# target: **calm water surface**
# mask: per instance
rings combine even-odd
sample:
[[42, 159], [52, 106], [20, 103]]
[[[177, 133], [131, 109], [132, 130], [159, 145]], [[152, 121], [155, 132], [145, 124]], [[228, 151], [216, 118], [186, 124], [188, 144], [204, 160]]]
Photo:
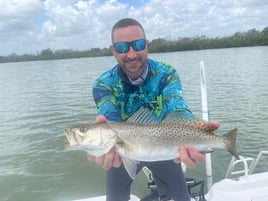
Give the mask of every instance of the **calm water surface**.
[[[64, 129], [78, 123], [94, 122], [95, 116], [95, 106], [92, 98], [91, 87], [94, 80], [104, 71], [116, 63], [114, 57], [102, 57], [100, 58], [93, 58], [47, 61], [27, 62], [0, 64], [0, 88], [1, 92], [0, 105], [0, 196], [2, 201], [27, 201], [31, 200], [48, 201], [64, 201], [105, 194], [105, 172], [99, 167], [87, 161], [85, 153], [81, 152], [64, 152], [64, 146], [66, 140], [63, 134]], [[261, 150], [268, 150], [268, 47], [252, 47], [250, 48], [242, 48], [195, 51], [160, 54], [150, 54], [151, 58], [168, 62], [178, 70], [183, 84], [185, 96], [190, 107], [197, 117], [201, 117], [200, 104], [199, 69], [199, 60], [205, 60], [208, 86], [210, 118], [221, 122], [221, 130], [222, 134], [235, 127], [239, 128], [238, 147], [241, 155], [254, 156]], [[223, 178], [231, 156], [225, 150], [217, 150], [212, 154], [213, 162], [214, 181]], [[141, 197], [147, 193], [145, 178], [141, 172], [133, 184], [132, 193]], [[195, 170], [187, 170], [187, 175], [204, 179], [204, 164], [199, 164]], [[257, 171], [268, 170], [268, 161], [263, 160]]]

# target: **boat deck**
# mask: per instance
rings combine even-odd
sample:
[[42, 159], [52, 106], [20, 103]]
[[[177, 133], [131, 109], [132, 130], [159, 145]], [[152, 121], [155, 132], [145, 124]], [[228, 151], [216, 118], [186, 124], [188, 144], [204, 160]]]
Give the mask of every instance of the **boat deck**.
[[240, 201], [238, 200], [245, 201], [268, 201], [268, 172], [263, 172], [265, 173], [259, 173], [251, 175], [240, 177], [240, 178], [236, 180], [230, 179], [224, 179], [219, 182], [214, 184], [210, 190], [206, 195], [206, 197], [207, 201]]

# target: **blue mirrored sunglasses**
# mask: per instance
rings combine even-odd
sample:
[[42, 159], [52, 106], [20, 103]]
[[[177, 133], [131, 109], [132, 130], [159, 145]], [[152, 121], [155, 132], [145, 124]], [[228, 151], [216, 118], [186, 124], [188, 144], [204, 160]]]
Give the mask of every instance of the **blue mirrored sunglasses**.
[[136, 40], [131, 42], [117, 42], [113, 44], [114, 48], [117, 53], [126, 53], [129, 51], [130, 45], [133, 49], [133, 50], [137, 51], [141, 51], [145, 49], [146, 45], [146, 40], [144, 39], [138, 39], [140, 40]]

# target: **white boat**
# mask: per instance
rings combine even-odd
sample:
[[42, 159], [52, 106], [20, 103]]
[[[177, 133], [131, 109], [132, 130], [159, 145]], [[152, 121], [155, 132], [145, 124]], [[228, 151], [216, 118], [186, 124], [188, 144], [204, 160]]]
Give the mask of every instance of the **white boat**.
[[[268, 151], [260, 151], [256, 159], [250, 158], [245, 158], [240, 155], [241, 160], [236, 160], [233, 158], [226, 173], [226, 175], [224, 179], [212, 185], [205, 197], [207, 201], [241, 201], [268, 201], [268, 172], [254, 173], [255, 168], [258, 164], [260, 160], [264, 155], [268, 155]], [[235, 170], [235, 167], [241, 165], [243, 166], [242, 170]], [[237, 177], [232, 177], [235, 175], [241, 175]]]
[[[260, 160], [263, 159], [263, 156], [268, 155], [268, 151], [260, 151], [256, 158], [240, 156], [240, 159], [238, 160], [233, 157], [226, 172], [225, 178], [213, 184], [212, 173], [211, 161], [210, 154], [206, 154], [206, 165], [207, 185], [207, 189], [209, 189], [207, 193], [204, 192], [204, 181], [197, 181], [193, 179], [187, 179], [186, 181], [191, 198], [194, 201], [268, 201], [268, 171], [260, 173], [254, 173], [255, 169], [258, 165]], [[202, 118], [208, 122], [207, 95], [205, 71], [204, 63], [201, 60], [200, 65], [200, 77], [201, 83], [202, 105]], [[151, 190], [151, 194], [143, 198], [140, 198], [132, 194], [130, 201], [154, 201], [159, 200], [157, 196], [158, 194], [154, 183], [152, 174], [149, 169], [145, 167], [143, 171], [147, 177], [148, 181], [148, 186]], [[103, 196], [75, 200], [72, 201], [105, 201], [107, 196]], [[197, 187], [199, 186], [198, 192], [192, 192], [192, 189]], [[237, 167], [241, 168], [239, 171]]]
[[[192, 179], [186, 181], [190, 193], [192, 201], [258, 201], [268, 201], [268, 172], [254, 173], [255, 168], [259, 163], [263, 156], [268, 155], [268, 151], [261, 151], [255, 159], [250, 157], [246, 157], [240, 156], [239, 160], [232, 158], [232, 159], [227, 170], [225, 178], [218, 182], [213, 184], [209, 190], [205, 195], [204, 192], [204, 181], [196, 181]], [[144, 168], [143, 171], [148, 179], [148, 186], [151, 190], [152, 194], [147, 196], [144, 198], [140, 198], [135, 195], [131, 195], [130, 201], [154, 201], [158, 200], [156, 188], [152, 179], [153, 177], [150, 172], [148, 168]], [[106, 197], [104, 194], [103, 196], [74, 200], [72, 201], [105, 201]], [[191, 192], [191, 187], [196, 188], [198, 185], [199, 187], [198, 193]], [[242, 165], [242, 169], [237, 170], [238, 165], [240, 168]], [[149, 199], [150, 196], [153, 199]]]
[[[106, 196], [99, 196], [97, 197], [87, 198], [83, 199], [73, 200], [74, 201], [106, 201]], [[139, 199], [138, 197], [134, 195], [130, 195], [130, 201], [140, 201], [140, 197]]]

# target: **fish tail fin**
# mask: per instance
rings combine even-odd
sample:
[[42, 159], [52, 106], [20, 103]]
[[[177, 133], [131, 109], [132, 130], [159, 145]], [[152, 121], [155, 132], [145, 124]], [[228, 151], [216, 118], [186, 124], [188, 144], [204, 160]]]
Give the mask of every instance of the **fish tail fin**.
[[237, 159], [240, 159], [239, 155], [237, 151], [236, 145], [237, 131], [238, 129], [236, 128], [234, 129], [233, 129], [224, 135], [225, 138], [226, 136], [227, 141], [228, 141], [226, 145], [227, 150]]

